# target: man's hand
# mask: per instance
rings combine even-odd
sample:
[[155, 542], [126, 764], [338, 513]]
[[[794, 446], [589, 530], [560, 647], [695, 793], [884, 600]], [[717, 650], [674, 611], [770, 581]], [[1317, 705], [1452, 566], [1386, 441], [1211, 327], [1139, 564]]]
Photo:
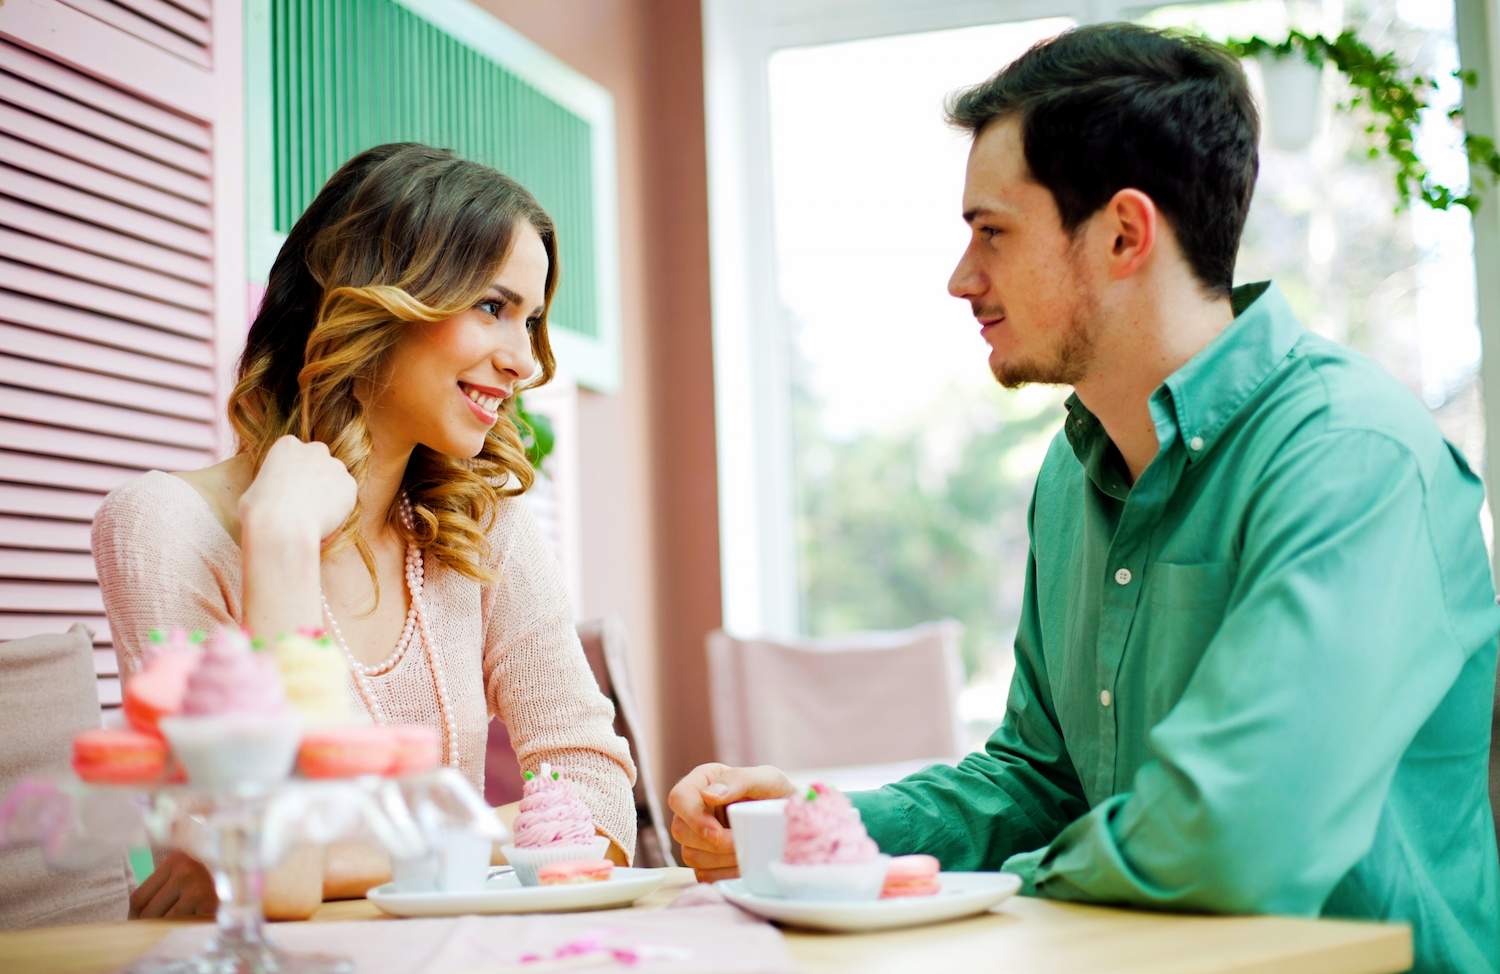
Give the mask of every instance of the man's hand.
[[180, 851], [171, 851], [163, 858], [155, 871], [131, 894], [129, 913], [130, 919], [213, 917], [217, 907], [217, 897], [212, 877], [201, 863]]
[[739, 876], [731, 833], [727, 826], [726, 806], [740, 801], [785, 798], [795, 791], [787, 776], [773, 766], [735, 768], [714, 763], [699, 766], [683, 778], [669, 793], [668, 804], [673, 813], [670, 833], [682, 847], [684, 864], [693, 868], [699, 882], [710, 882]]

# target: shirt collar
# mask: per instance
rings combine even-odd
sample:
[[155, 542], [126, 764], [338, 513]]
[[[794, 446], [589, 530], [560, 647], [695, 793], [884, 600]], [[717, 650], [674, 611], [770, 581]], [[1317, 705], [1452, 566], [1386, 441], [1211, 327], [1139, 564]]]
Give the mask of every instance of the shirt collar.
[[1208, 454], [1226, 426], [1287, 357], [1304, 332], [1279, 289], [1268, 281], [1236, 287], [1230, 298], [1235, 318], [1222, 333], [1166, 380], [1151, 398], [1165, 407], [1168, 397], [1176, 416], [1179, 436], [1188, 449], [1189, 462], [1195, 462]]
[[[1192, 463], [1209, 454], [1224, 428], [1285, 359], [1304, 332], [1279, 289], [1268, 281], [1236, 287], [1230, 298], [1235, 318], [1228, 327], [1162, 384], [1151, 396], [1151, 413], [1155, 419], [1162, 451], [1175, 436], [1180, 438]], [[1074, 393], [1065, 403], [1070, 415], [1065, 430], [1076, 455], [1086, 468], [1095, 473], [1108, 451], [1107, 435], [1098, 421]]]

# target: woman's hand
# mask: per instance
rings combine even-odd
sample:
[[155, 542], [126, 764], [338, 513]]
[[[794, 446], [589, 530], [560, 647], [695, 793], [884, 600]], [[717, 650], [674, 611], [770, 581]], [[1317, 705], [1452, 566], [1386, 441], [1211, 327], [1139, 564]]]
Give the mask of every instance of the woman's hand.
[[130, 896], [129, 917], [133, 919], [212, 917], [217, 907], [217, 897], [212, 877], [206, 868], [196, 860], [179, 851], [171, 851], [162, 859], [157, 868]]
[[343, 462], [332, 456], [324, 442], [302, 442], [294, 436], [285, 435], [273, 444], [253, 481], [242, 495], [239, 502], [242, 530], [261, 532], [272, 528], [310, 531], [315, 539], [320, 540], [334, 533], [353, 510], [356, 499], [356, 483]]
[[255, 478], [239, 499], [240, 539], [243, 561], [243, 622], [251, 632], [267, 640], [307, 627], [319, 627], [324, 623], [321, 601], [321, 540], [334, 533], [353, 510], [356, 499], [356, 483], [346, 467], [320, 442], [305, 443], [292, 436], [283, 436], [273, 444]]

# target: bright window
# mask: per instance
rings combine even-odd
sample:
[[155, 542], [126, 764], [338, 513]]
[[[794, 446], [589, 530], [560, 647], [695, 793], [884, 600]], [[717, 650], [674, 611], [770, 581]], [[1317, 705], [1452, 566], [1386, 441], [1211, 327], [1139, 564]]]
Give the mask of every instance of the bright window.
[[[966, 624], [964, 715], [976, 740], [1003, 714], [1025, 566], [1027, 504], [1046, 445], [1061, 423], [1063, 389], [1000, 390], [988, 372], [984, 347], [966, 304], [946, 295], [946, 280], [967, 239], [959, 214], [968, 137], [942, 123], [944, 96], [990, 75], [1034, 42], [1070, 26], [1079, 4], [1016, 3], [1031, 20], [944, 30], [807, 28], [816, 16], [798, 5], [778, 4], [776, 17], [805, 19], [781, 41], [745, 40], [766, 84], [744, 113], [758, 115], [762, 97], [767, 125], [747, 124], [727, 166], [743, 168], [748, 275], [776, 297], [747, 319], [746, 333], [771, 328], [766, 355], [741, 406], [721, 388], [721, 422], [738, 407], [752, 436], [721, 436], [720, 450], [753, 454], [721, 467], [721, 492], [729, 501], [725, 538], [727, 614], [767, 629], [795, 628], [812, 635], [901, 626], [949, 615]], [[1332, 72], [1324, 77], [1319, 135], [1302, 151], [1281, 151], [1263, 139], [1260, 178], [1238, 265], [1237, 282], [1275, 279], [1307, 326], [1370, 355], [1419, 395], [1477, 471], [1483, 469], [1484, 420], [1479, 393], [1473, 235], [1467, 210], [1438, 214], [1421, 206], [1396, 214], [1389, 163], [1366, 159], [1362, 119], [1334, 110], [1345, 89]], [[1456, 132], [1441, 114], [1459, 98], [1452, 4], [1434, 0], [1237, 0], [1167, 5], [1092, 4], [1093, 15], [1198, 29], [1212, 36], [1283, 36], [1288, 26], [1333, 33], [1352, 23], [1372, 45], [1391, 47], [1418, 72], [1445, 81], [1419, 149], [1449, 186], [1467, 183]], [[758, 615], [728, 578], [738, 553], [755, 549], [760, 562]], [[790, 483], [789, 501], [766, 505], [725, 470], [754, 471], [760, 485]], [[734, 536], [738, 510], [759, 511], [758, 527]], [[763, 242], [754, 240], [757, 208], [770, 214]]]

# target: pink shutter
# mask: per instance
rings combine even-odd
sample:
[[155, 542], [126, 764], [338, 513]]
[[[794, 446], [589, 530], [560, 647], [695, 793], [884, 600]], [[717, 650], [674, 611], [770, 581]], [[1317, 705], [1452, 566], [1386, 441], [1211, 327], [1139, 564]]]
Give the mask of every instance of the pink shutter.
[[[228, 452], [222, 417], [225, 368], [243, 336], [243, 186], [233, 174], [241, 160], [239, 4], [221, 0], [11, 0], [0, 5], [0, 640], [63, 629], [78, 620], [93, 629], [101, 701], [107, 711], [120, 703], [117, 668], [90, 556], [89, 524], [105, 492], [145, 470], [199, 467]], [[235, 158], [215, 159], [216, 147]]]

